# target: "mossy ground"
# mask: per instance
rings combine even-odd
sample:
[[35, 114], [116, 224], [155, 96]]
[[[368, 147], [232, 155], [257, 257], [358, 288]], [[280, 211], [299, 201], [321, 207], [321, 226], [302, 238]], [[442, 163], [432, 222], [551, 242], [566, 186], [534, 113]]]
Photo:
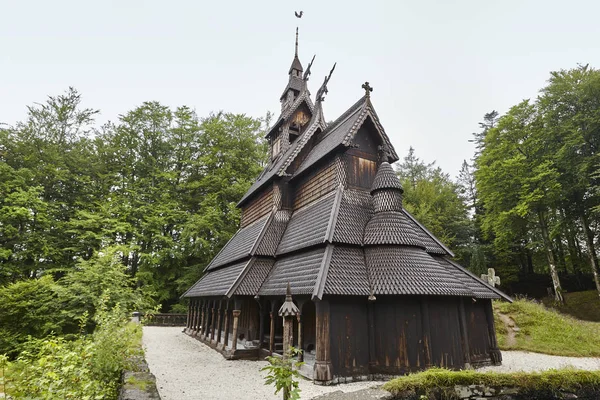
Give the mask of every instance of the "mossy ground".
[[517, 300], [513, 303], [494, 302], [494, 309], [496, 314], [499, 312], [507, 315], [514, 320], [520, 331], [514, 333], [514, 339], [509, 344], [507, 327], [496, 317], [496, 328], [499, 346], [503, 350], [522, 350], [554, 355], [584, 357], [600, 357], [600, 323], [594, 322], [582, 321], [560, 313], [553, 309], [547, 308], [542, 304], [526, 300]]
[[592, 389], [600, 389], [600, 371], [583, 371], [570, 369], [552, 370], [539, 373], [499, 373], [489, 372], [483, 373], [470, 370], [454, 371], [436, 368], [413, 374], [391, 380], [382, 387], [395, 395], [408, 391], [413, 391], [419, 394], [427, 394], [432, 390], [437, 390], [445, 388], [452, 388], [456, 385], [466, 386], [471, 385], [484, 385], [490, 387], [517, 387], [521, 392], [542, 393], [557, 393], [561, 391], [570, 391], [575, 392], [583, 388]]

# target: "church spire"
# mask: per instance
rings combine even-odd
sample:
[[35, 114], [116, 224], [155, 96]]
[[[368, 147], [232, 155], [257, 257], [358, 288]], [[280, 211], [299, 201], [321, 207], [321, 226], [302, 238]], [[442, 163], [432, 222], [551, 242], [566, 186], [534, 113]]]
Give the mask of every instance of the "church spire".
[[295, 55], [292, 63], [289, 70], [288, 74], [292, 77], [297, 77], [301, 78], [302, 72], [303, 72], [303, 68], [298, 56], [298, 27], [296, 27], [295, 49]]
[[296, 27], [296, 31], [295, 48], [295, 58], [298, 58], [298, 27]]

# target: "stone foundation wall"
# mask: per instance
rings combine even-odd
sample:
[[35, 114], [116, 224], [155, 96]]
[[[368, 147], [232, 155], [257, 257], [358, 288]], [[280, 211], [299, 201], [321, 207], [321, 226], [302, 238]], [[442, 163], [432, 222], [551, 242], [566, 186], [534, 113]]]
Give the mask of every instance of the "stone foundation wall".
[[579, 389], [575, 391], [563, 391], [555, 393], [551, 391], [539, 390], [531, 391], [516, 387], [490, 387], [483, 385], [470, 385], [466, 386], [458, 385], [453, 388], [438, 388], [431, 390], [428, 396], [422, 393], [408, 392], [393, 397], [393, 399], [404, 400], [507, 400], [561, 400], [565, 399], [592, 400], [600, 399], [600, 388], [591, 386], [587, 387], [583, 386]]

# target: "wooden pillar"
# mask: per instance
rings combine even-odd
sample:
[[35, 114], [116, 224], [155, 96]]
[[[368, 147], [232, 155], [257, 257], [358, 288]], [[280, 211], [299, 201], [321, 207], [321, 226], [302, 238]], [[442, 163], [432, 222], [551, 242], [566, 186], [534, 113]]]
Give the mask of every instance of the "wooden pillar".
[[210, 340], [212, 341], [214, 340], [215, 332], [215, 327], [216, 301], [213, 301], [211, 312], [210, 334]]
[[461, 297], [459, 300], [459, 314], [461, 337], [461, 341], [463, 354], [464, 366], [466, 368], [471, 368], [470, 352], [469, 339], [469, 335], [467, 325], [467, 321], [465, 308], [464, 303], [467, 299]]
[[368, 340], [369, 362], [369, 373], [375, 373], [374, 369], [377, 365], [377, 357], [375, 343], [375, 296], [369, 296], [367, 303], [368, 329]]
[[195, 335], [200, 331], [201, 321], [201, 308], [202, 300], [200, 299], [199, 298], [196, 302], [194, 313], [194, 326], [193, 330]]
[[210, 320], [211, 314], [210, 316], [211, 308], [210, 310], [211, 303], [212, 302], [207, 300], [205, 306], [205, 325], [202, 329], [202, 339], [207, 339], [209, 331]]
[[190, 328], [191, 324], [191, 310], [192, 300], [190, 299], [189, 303], [188, 303], [186, 319], [186, 327], [185, 331], [187, 332]]
[[190, 302], [188, 306], [188, 322], [186, 328], [187, 333], [191, 333], [193, 325], [193, 314], [194, 300], [190, 298]]
[[298, 361], [303, 363], [304, 359], [303, 345], [302, 340], [303, 340], [302, 335], [302, 322], [301, 313], [298, 313], [296, 317], [297, 318], [298, 332], [298, 342], [297, 340], [298, 345], [298, 349], [300, 352], [298, 355]]
[[421, 317], [422, 327], [422, 333], [423, 337], [422, 339], [424, 359], [424, 367], [428, 368], [432, 366], [431, 339], [430, 321], [428, 303], [426, 297], [421, 297], [420, 300]]
[[263, 347], [263, 343], [265, 331], [265, 320], [266, 316], [265, 305], [263, 304], [259, 304], [260, 309], [259, 310], [260, 314], [259, 333], [259, 347], [261, 348]]
[[191, 325], [191, 334], [194, 335], [198, 329], [197, 325], [197, 319], [199, 303], [200, 299], [195, 299], [193, 302], [192, 310]]
[[330, 333], [330, 306], [328, 300], [319, 300], [315, 300], [316, 312], [316, 357], [313, 376], [315, 381], [326, 382], [333, 380], [331, 358]]
[[222, 303], [223, 303], [220, 299], [219, 304], [218, 313], [216, 329], [217, 329], [216, 340], [216, 344], [220, 343], [221, 337], [221, 325], [222, 317], [221, 319], [222, 313]]
[[239, 317], [241, 313], [241, 310], [237, 309], [236, 309], [232, 311], [233, 317], [232, 345], [231, 347], [234, 352], [237, 348], [238, 323]]
[[202, 330], [204, 327], [206, 323], [205, 316], [206, 318], [205, 311], [205, 306], [206, 300], [202, 300], [201, 304], [200, 305], [200, 318], [199, 331], [199, 335], [201, 335]]
[[485, 309], [486, 319], [488, 327], [489, 340], [490, 346], [490, 354], [491, 360], [494, 365], [500, 365], [502, 361], [502, 356], [498, 346], [495, 329], [492, 304], [492, 300], [487, 300], [481, 299], [479, 301], [485, 301]]
[[226, 348], [228, 344], [229, 338], [229, 301], [226, 301], [224, 313], [224, 335], [223, 348]]

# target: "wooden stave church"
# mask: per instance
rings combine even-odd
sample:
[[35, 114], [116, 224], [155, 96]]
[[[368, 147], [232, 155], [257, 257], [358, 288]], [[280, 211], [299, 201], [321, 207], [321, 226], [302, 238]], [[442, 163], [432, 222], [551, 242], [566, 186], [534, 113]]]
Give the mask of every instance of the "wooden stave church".
[[331, 124], [325, 122], [322, 105], [331, 73], [326, 77], [313, 102], [307, 86], [312, 63], [304, 70], [298, 56], [298, 33], [296, 29], [295, 56], [288, 72], [288, 83], [280, 98], [282, 112], [268, 133], [270, 162], [238, 204], [242, 210], [241, 227], [206, 268], [204, 274], [182, 297], [190, 298], [185, 332], [210, 345], [230, 359], [258, 359], [267, 355], [281, 353], [283, 324], [278, 311], [285, 298], [287, 283], [300, 312], [295, 321], [293, 345], [304, 350], [300, 357], [311, 367], [302, 370], [319, 384], [403, 374], [436, 366], [458, 369], [467, 367], [502, 363], [494, 328], [491, 299], [513, 300], [453, 261], [454, 254], [402, 207], [402, 187], [391, 165], [398, 157], [375, 112], [370, 96], [372, 89], [367, 82], [363, 86], [366, 94]]

